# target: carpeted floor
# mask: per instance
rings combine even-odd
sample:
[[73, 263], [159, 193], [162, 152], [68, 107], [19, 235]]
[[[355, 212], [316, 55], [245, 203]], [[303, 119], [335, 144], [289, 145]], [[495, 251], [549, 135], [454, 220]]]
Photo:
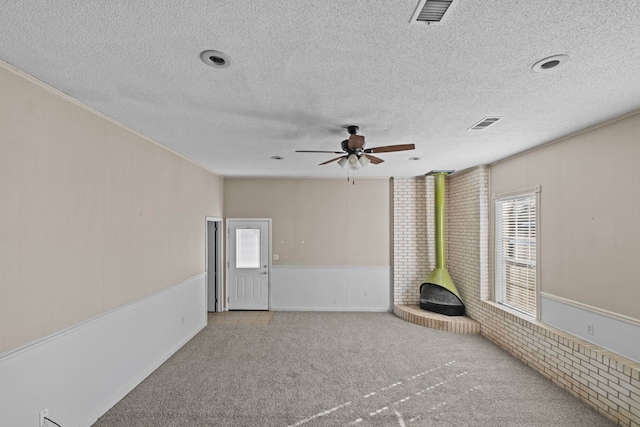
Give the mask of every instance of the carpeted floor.
[[276, 312], [268, 323], [210, 322], [207, 327], [134, 390], [96, 422], [93, 427], [178, 426], [359, 426], [545, 426], [612, 426], [610, 422], [588, 407], [482, 337], [449, 333], [430, 329], [406, 322], [389, 313]]

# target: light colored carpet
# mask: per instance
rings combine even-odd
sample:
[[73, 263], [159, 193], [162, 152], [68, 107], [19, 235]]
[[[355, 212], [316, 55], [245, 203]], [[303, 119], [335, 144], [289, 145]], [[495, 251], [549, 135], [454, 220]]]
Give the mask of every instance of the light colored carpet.
[[210, 324], [140, 385], [97, 421], [95, 427], [178, 426], [383, 426], [588, 426], [593, 427], [614, 425], [594, 411], [482, 337], [437, 331], [406, 322], [389, 313], [276, 312], [268, 325]]

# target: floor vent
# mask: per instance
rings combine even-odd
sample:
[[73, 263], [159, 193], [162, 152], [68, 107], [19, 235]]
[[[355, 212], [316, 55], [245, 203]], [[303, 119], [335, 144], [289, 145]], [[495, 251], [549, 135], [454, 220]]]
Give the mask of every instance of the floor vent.
[[500, 117], [487, 117], [485, 118], [484, 118], [480, 121], [469, 128], [466, 130], [483, 130], [487, 128], [489, 126], [495, 123], [501, 119]]
[[433, 24], [442, 24], [447, 19], [458, 0], [420, 0], [416, 9], [411, 19], [410, 23]]

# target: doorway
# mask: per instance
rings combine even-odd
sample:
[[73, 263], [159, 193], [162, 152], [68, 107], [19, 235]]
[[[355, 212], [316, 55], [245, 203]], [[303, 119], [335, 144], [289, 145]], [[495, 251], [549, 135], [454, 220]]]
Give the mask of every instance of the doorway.
[[228, 296], [227, 301], [229, 310], [269, 310], [269, 297], [271, 264], [270, 260], [271, 244], [271, 219], [229, 219], [227, 230], [228, 234], [227, 259], [228, 270], [227, 281]]
[[207, 312], [219, 312], [223, 311], [222, 284], [222, 238], [223, 234], [222, 229], [222, 218], [206, 217], [206, 260], [207, 282]]

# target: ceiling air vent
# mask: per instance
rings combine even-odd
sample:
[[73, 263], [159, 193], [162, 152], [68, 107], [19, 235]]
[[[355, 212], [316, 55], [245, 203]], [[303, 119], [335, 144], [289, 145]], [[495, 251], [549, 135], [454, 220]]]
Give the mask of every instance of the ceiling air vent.
[[469, 128], [466, 130], [483, 130], [487, 128], [489, 126], [495, 123], [501, 119], [500, 117], [487, 117], [485, 118], [484, 118], [480, 121]]
[[420, 0], [416, 9], [411, 19], [410, 23], [435, 24], [442, 24], [447, 19], [458, 0]]

